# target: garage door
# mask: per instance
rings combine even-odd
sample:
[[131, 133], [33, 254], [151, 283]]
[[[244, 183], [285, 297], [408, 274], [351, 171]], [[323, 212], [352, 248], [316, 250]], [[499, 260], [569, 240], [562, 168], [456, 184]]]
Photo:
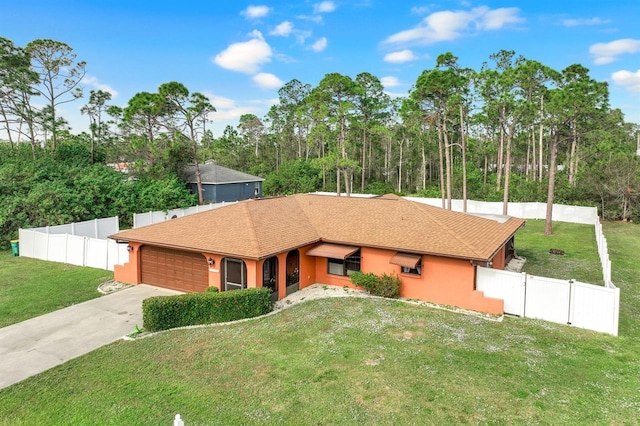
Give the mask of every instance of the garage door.
[[143, 283], [186, 292], [204, 292], [208, 285], [208, 266], [205, 258], [201, 254], [148, 246], [143, 246], [141, 252], [141, 280]]

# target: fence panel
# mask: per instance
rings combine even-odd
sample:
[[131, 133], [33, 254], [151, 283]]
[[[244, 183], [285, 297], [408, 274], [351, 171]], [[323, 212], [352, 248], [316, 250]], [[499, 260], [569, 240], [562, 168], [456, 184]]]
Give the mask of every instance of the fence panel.
[[19, 229], [19, 248], [20, 256], [31, 258], [34, 258], [35, 246], [35, 236], [36, 232], [31, 230], [23, 229]]
[[127, 249], [127, 244], [119, 244], [114, 240], [107, 240], [108, 246], [107, 248], [108, 252], [108, 259], [107, 270], [114, 271], [114, 265], [121, 265], [129, 261], [129, 253]]
[[476, 286], [477, 290], [482, 291], [485, 296], [504, 300], [504, 309], [505, 313], [522, 317], [525, 313], [525, 291], [526, 275], [523, 273], [519, 273], [488, 268], [478, 266], [476, 269]]
[[102, 269], [108, 269], [108, 245], [107, 240], [103, 240], [91, 238], [87, 238], [85, 242], [85, 266]]
[[165, 221], [174, 217], [181, 217], [192, 214], [219, 208], [234, 203], [226, 202], [222, 202], [220, 203], [214, 203], [200, 206], [200, 205], [184, 208], [172, 209], [166, 212], [160, 211], [141, 213], [134, 213], [133, 228], [137, 228]]
[[48, 258], [47, 251], [48, 253], [48, 238], [49, 234], [42, 233], [38, 232], [34, 232], [34, 246], [33, 257], [38, 259], [45, 260]]
[[608, 288], [580, 282], [573, 282], [572, 299], [570, 315], [570, 322], [574, 326], [611, 334], [618, 336], [619, 303], [620, 293], [619, 288]]
[[47, 245], [47, 258], [43, 260], [45, 260], [62, 263], [66, 263], [67, 241], [67, 234], [48, 234]]
[[569, 323], [569, 313], [571, 286], [569, 281], [535, 276], [527, 275], [527, 282], [525, 306], [525, 316], [528, 318], [535, 318], [565, 324]]
[[85, 266], [85, 241], [86, 237], [78, 236], [68, 235], [66, 245], [66, 263], [78, 266]]

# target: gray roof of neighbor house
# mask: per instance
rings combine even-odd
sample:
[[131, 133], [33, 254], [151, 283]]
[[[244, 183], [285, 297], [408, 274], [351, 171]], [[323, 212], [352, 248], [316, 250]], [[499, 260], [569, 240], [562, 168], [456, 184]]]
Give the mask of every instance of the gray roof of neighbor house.
[[392, 195], [373, 198], [342, 197], [306, 194], [298, 194], [292, 196], [242, 201], [228, 206], [118, 233], [109, 237], [121, 241], [129, 241], [193, 251], [208, 252], [253, 259], [261, 259], [299, 247], [318, 242], [372, 247], [419, 254], [428, 254], [488, 262], [526, 221], [510, 216], [501, 221], [452, 211], [408, 200]]
[[[203, 164], [199, 164], [199, 169], [201, 176], [201, 180], [203, 184], [223, 184], [245, 182], [249, 182], [264, 181], [264, 179], [256, 176], [241, 172], [211, 163], [207, 163]], [[190, 164], [187, 168], [187, 178], [189, 183], [195, 183], [196, 181], [195, 166]]]

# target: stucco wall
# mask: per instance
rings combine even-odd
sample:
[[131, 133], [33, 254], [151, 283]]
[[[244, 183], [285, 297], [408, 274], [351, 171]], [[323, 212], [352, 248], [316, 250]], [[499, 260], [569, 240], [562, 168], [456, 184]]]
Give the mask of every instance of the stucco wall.
[[[366, 273], [372, 272], [378, 275], [395, 273], [401, 280], [400, 297], [420, 300], [494, 314], [502, 314], [504, 305], [503, 300], [484, 297], [483, 293], [475, 290], [475, 268], [469, 260], [447, 258], [427, 255], [422, 256], [422, 274], [418, 275], [401, 273], [401, 267], [390, 263], [390, 259], [395, 255], [395, 251], [363, 247], [361, 251], [361, 270]], [[315, 245], [309, 245], [299, 249], [300, 257], [299, 276], [301, 289], [316, 283], [355, 288], [348, 276], [333, 275], [328, 273], [327, 258], [321, 257], [307, 256], [306, 252]], [[140, 283], [139, 253], [140, 245], [132, 243], [134, 249], [130, 254], [129, 263], [117, 266], [114, 272], [115, 280], [135, 284]], [[258, 261], [245, 259], [247, 287], [262, 287], [262, 274], [263, 260]], [[205, 258], [214, 260], [215, 264], [209, 267], [209, 286], [221, 287], [221, 267], [223, 256], [211, 253], [203, 253]], [[282, 253], [278, 256], [278, 295], [280, 299], [286, 296], [286, 265], [287, 253]], [[498, 267], [499, 259], [504, 263], [504, 248], [496, 254], [493, 267]]]

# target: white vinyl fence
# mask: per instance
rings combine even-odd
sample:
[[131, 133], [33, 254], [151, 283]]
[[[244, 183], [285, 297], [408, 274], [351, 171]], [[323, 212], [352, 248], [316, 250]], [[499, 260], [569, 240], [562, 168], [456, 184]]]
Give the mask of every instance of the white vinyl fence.
[[220, 203], [213, 203], [206, 205], [198, 205], [187, 208], [181, 208], [164, 211], [152, 211], [144, 213], [138, 213], [134, 214], [133, 223], [133, 228], [137, 228], [165, 221], [171, 219], [218, 208], [234, 203], [222, 202]]
[[[599, 221], [596, 207], [571, 206], [558, 204], [553, 204], [552, 221], [576, 223], [593, 225]], [[546, 219], [546, 203], [534, 202], [517, 203], [511, 201], [508, 205], [508, 215], [524, 219]], [[467, 213], [489, 214], [502, 215], [503, 207], [503, 202], [486, 202], [467, 200]], [[438, 198], [404, 197], [406, 199], [438, 207], [442, 207], [442, 200]], [[451, 210], [463, 212], [463, 204], [462, 200], [456, 199], [451, 202]]]
[[579, 282], [574, 280], [561, 280], [481, 267], [476, 267], [476, 288], [486, 296], [504, 300], [504, 307], [505, 313], [523, 317], [539, 319], [607, 333], [618, 336], [618, 328], [620, 291], [614, 285], [612, 288]]
[[129, 255], [125, 244], [119, 244], [112, 240], [108, 240], [106, 236], [119, 232], [118, 217], [113, 217], [63, 225], [19, 230], [19, 248], [20, 256], [44, 260], [109, 270], [113, 270], [115, 264], [122, 264], [128, 261]]

